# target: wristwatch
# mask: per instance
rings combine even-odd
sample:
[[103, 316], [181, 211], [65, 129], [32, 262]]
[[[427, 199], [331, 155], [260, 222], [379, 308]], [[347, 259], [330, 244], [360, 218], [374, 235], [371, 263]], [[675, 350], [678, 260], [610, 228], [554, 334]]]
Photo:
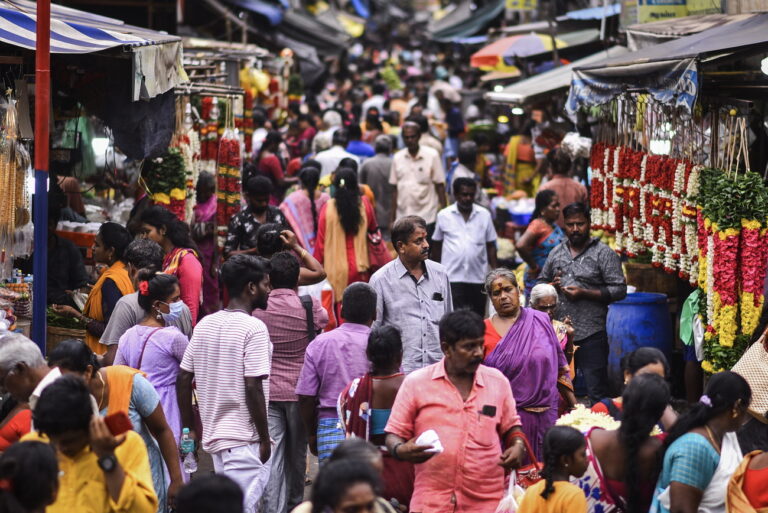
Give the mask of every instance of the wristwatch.
[[109, 454], [104, 456], [99, 457], [97, 461], [99, 466], [103, 471], [107, 473], [112, 472], [116, 468], [118, 463], [115, 454]]

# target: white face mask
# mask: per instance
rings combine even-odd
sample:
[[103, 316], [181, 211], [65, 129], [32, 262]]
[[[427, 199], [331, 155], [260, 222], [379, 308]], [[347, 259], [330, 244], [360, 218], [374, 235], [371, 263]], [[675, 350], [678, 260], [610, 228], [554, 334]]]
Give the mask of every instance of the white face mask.
[[180, 300], [171, 303], [167, 303], [163, 302], [169, 306], [169, 313], [160, 312], [164, 321], [167, 323], [173, 323], [179, 319], [184, 307], [184, 303]]

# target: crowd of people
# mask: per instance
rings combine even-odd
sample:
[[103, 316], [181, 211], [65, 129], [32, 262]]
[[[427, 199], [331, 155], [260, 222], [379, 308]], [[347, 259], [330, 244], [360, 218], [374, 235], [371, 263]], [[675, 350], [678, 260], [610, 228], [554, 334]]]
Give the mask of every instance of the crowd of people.
[[[644, 347], [624, 357], [624, 386], [619, 398], [608, 381], [607, 305], [626, 297], [627, 289], [619, 255], [591, 235], [586, 188], [572, 177], [573, 164], [563, 151], [546, 143], [546, 109], [533, 108], [530, 123], [510, 138], [498, 166], [486, 157], [490, 141], [468, 136], [461, 108], [420, 80], [402, 92], [375, 81], [365, 95], [348, 84], [323, 93], [335, 101], [291, 109], [283, 130], [263, 112], [255, 113], [254, 151], [243, 171], [243, 208], [231, 220], [220, 252], [215, 233], [215, 179], [207, 172], [199, 177], [194, 220], [189, 225], [161, 206], [143, 205], [128, 224], [103, 223], [93, 249], [94, 262], [104, 268], [80, 310], [67, 294], [88, 282], [76, 249], [54, 233], [60, 210], [51, 209], [49, 266], [66, 270], [50, 274], [49, 301], [58, 314], [80, 319], [86, 327], [86, 340], [63, 340], [44, 358], [37, 345], [18, 333], [0, 337], [0, 383], [8, 396], [0, 412], [0, 502], [18, 512], [313, 512], [494, 512], [507, 493], [510, 470], [543, 466], [526, 475], [527, 492], [516, 500], [522, 513], [750, 512], [768, 510], [768, 457], [751, 449], [768, 450], [765, 412], [753, 408], [767, 384], [726, 371], [712, 376], [700, 401], [686, 408], [672, 408], [667, 357], [659, 350]], [[531, 221], [513, 242], [488, 197], [522, 192], [536, 201]], [[621, 422], [619, 429], [581, 431], [554, 423], [581, 402]], [[182, 441], [194, 441], [193, 459], [208, 454], [216, 475], [193, 474]], [[749, 451], [736, 434], [748, 417], [761, 421], [749, 437]], [[587, 397], [578, 398], [573, 383], [577, 369], [583, 378]], [[308, 452], [320, 461], [318, 476], [308, 476]], [[506, 249], [515, 245], [523, 271], [518, 272]], [[313, 478], [310, 500], [305, 502], [305, 486]]]

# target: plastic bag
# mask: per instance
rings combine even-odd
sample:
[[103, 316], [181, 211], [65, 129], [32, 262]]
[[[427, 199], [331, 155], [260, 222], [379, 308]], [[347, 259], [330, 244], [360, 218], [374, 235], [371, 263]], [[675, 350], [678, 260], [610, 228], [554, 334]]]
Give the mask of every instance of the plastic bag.
[[525, 490], [517, 484], [516, 473], [514, 470], [509, 477], [509, 484], [507, 492], [500, 502], [496, 509], [496, 513], [516, 513], [519, 507], [519, 503], [525, 492]]

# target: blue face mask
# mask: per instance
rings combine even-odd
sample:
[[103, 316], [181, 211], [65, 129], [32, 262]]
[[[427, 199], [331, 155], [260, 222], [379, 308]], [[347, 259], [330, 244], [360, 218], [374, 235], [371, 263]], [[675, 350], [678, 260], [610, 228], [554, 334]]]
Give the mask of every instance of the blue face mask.
[[167, 323], [173, 323], [179, 319], [184, 307], [184, 303], [180, 300], [172, 303], [166, 303], [169, 307], [169, 313], [160, 312], [164, 321]]

